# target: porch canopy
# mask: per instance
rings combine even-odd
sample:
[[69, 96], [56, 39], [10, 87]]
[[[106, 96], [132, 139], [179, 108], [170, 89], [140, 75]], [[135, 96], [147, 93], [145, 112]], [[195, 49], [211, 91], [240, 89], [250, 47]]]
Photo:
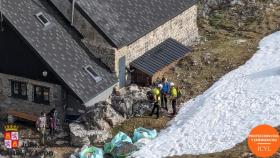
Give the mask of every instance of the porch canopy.
[[191, 51], [190, 49], [177, 41], [171, 38], [169, 38], [143, 55], [132, 62], [130, 65], [135, 68], [140, 70], [150, 76], [152, 76], [159, 71], [160, 71], [171, 64], [177, 61], [183, 57], [189, 52]]

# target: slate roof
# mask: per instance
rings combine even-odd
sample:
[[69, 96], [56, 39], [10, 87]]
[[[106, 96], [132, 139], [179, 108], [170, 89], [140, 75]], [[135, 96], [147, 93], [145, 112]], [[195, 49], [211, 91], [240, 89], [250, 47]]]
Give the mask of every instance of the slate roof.
[[[168, 21], [179, 14], [196, 4], [198, 0], [76, 0], [76, 4], [79, 6], [80, 10], [90, 18], [95, 24], [110, 40], [117, 48], [120, 48], [131, 43], [140, 38], [157, 27]], [[53, 1], [62, 1], [60, 0], [50, 0]]]
[[[85, 49], [84, 50], [59, 21], [55, 19], [39, 0], [2, 0], [2, 5], [3, 15], [22, 37], [35, 51], [64, 83], [71, 90], [85, 103], [116, 83], [117, 81], [116, 77], [105, 68], [88, 55]], [[83, 68], [85, 65], [91, 65], [99, 76], [100, 76], [104, 79], [97, 83], [91, 77]], [[34, 15], [41, 12], [51, 21], [51, 25], [45, 28]]]
[[183, 57], [189, 52], [191, 51], [190, 49], [173, 39], [170, 38], [168, 39], [152, 49], [140, 57], [133, 61], [130, 65], [138, 69], [151, 76], [152, 76], [163, 68]]

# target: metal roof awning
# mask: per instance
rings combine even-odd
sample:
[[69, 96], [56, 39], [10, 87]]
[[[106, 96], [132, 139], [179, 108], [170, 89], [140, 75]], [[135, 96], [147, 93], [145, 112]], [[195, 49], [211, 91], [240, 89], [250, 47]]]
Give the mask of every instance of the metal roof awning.
[[171, 38], [168, 39], [152, 49], [132, 62], [130, 65], [142, 71], [150, 76], [152, 76], [157, 72], [169, 65], [185, 56], [187, 53], [191, 51], [190, 49], [177, 41]]

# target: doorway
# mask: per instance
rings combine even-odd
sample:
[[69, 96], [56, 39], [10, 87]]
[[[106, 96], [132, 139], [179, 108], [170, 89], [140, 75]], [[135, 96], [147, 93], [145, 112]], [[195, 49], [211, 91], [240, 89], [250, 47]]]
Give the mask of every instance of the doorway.
[[123, 88], [126, 84], [126, 57], [124, 56], [120, 58], [119, 61], [119, 84], [120, 88]]

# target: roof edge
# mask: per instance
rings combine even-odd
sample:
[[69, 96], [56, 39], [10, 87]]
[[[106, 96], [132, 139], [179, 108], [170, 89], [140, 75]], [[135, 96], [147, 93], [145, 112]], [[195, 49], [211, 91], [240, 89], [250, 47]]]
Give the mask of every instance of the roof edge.
[[[197, 4], [198, 2], [197, 0], [193, 0], [193, 3], [192, 3], [187, 7], [183, 10], [182, 11], [178, 11], [174, 16], [171, 16], [167, 18], [154, 27], [153, 27], [135, 39], [130, 42], [125, 43], [121, 45], [118, 45], [111, 40], [107, 35], [90, 17], [82, 8], [78, 3], [75, 4], [82, 15], [92, 24], [95, 29], [101, 33], [106, 40], [107, 41], [114, 47], [119, 49], [129, 45], [140, 39], [145, 36], [152, 31], [161, 26], [172, 19], [173, 19], [179, 15], [180, 14], [186, 11], [190, 8]], [[72, 3], [73, 0], [68, 0]]]
[[175, 15], [170, 17], [163, 21], [159, 23], [160, 24], [156, 26], [147, 31], [148, 32], [142, 33], [144, 34], [140, 36], [136, 39], [130, 42], [127, 42], [129, 43], [123, 45], [122, 47], [129, 45], [142, 38], [157, 28], [163, 25], [167, 22], [175, 18], [179, 15], [186, 11], [198, 3], [197, 0], [194, 0], [194, 1], [190, 6], [186, 7], [187, 8], [181, 11], [178, 11]]
[[[112, 47], [117, 48], [119, 49], [120, 47], [115, 44], [109, 37], [110, 36], [107, 36], [105, 32], [94, 22], [86, 12], [82, 9], [78, 3], [75, 3], [75, 6], [78, 10], [94, 28], [99, 32]], [[69, 0], [69, 1], [72, 5], [73, 1], [73, 0]]]
[[57, 77], [59, 81], [63, 83], [65, 87], [73, 93], [79, 100], [79, 101], [84, 102], [83, 99], [80, 98], [70, 87], [53, 69], [37, 52], [36, 50], [24, 37], [14, 26], [9, 20], [10, 19], [6, 18], [4, 14], [3, 15], [4, 17], [13, 30], [16, 32], [21, 40], [23, 40], [24, 43], [27, 44], [27, 45], [31, 50], [34, 54], [34, 55], [38, 57], [47, 68], [49, 68], [50, 71]]

